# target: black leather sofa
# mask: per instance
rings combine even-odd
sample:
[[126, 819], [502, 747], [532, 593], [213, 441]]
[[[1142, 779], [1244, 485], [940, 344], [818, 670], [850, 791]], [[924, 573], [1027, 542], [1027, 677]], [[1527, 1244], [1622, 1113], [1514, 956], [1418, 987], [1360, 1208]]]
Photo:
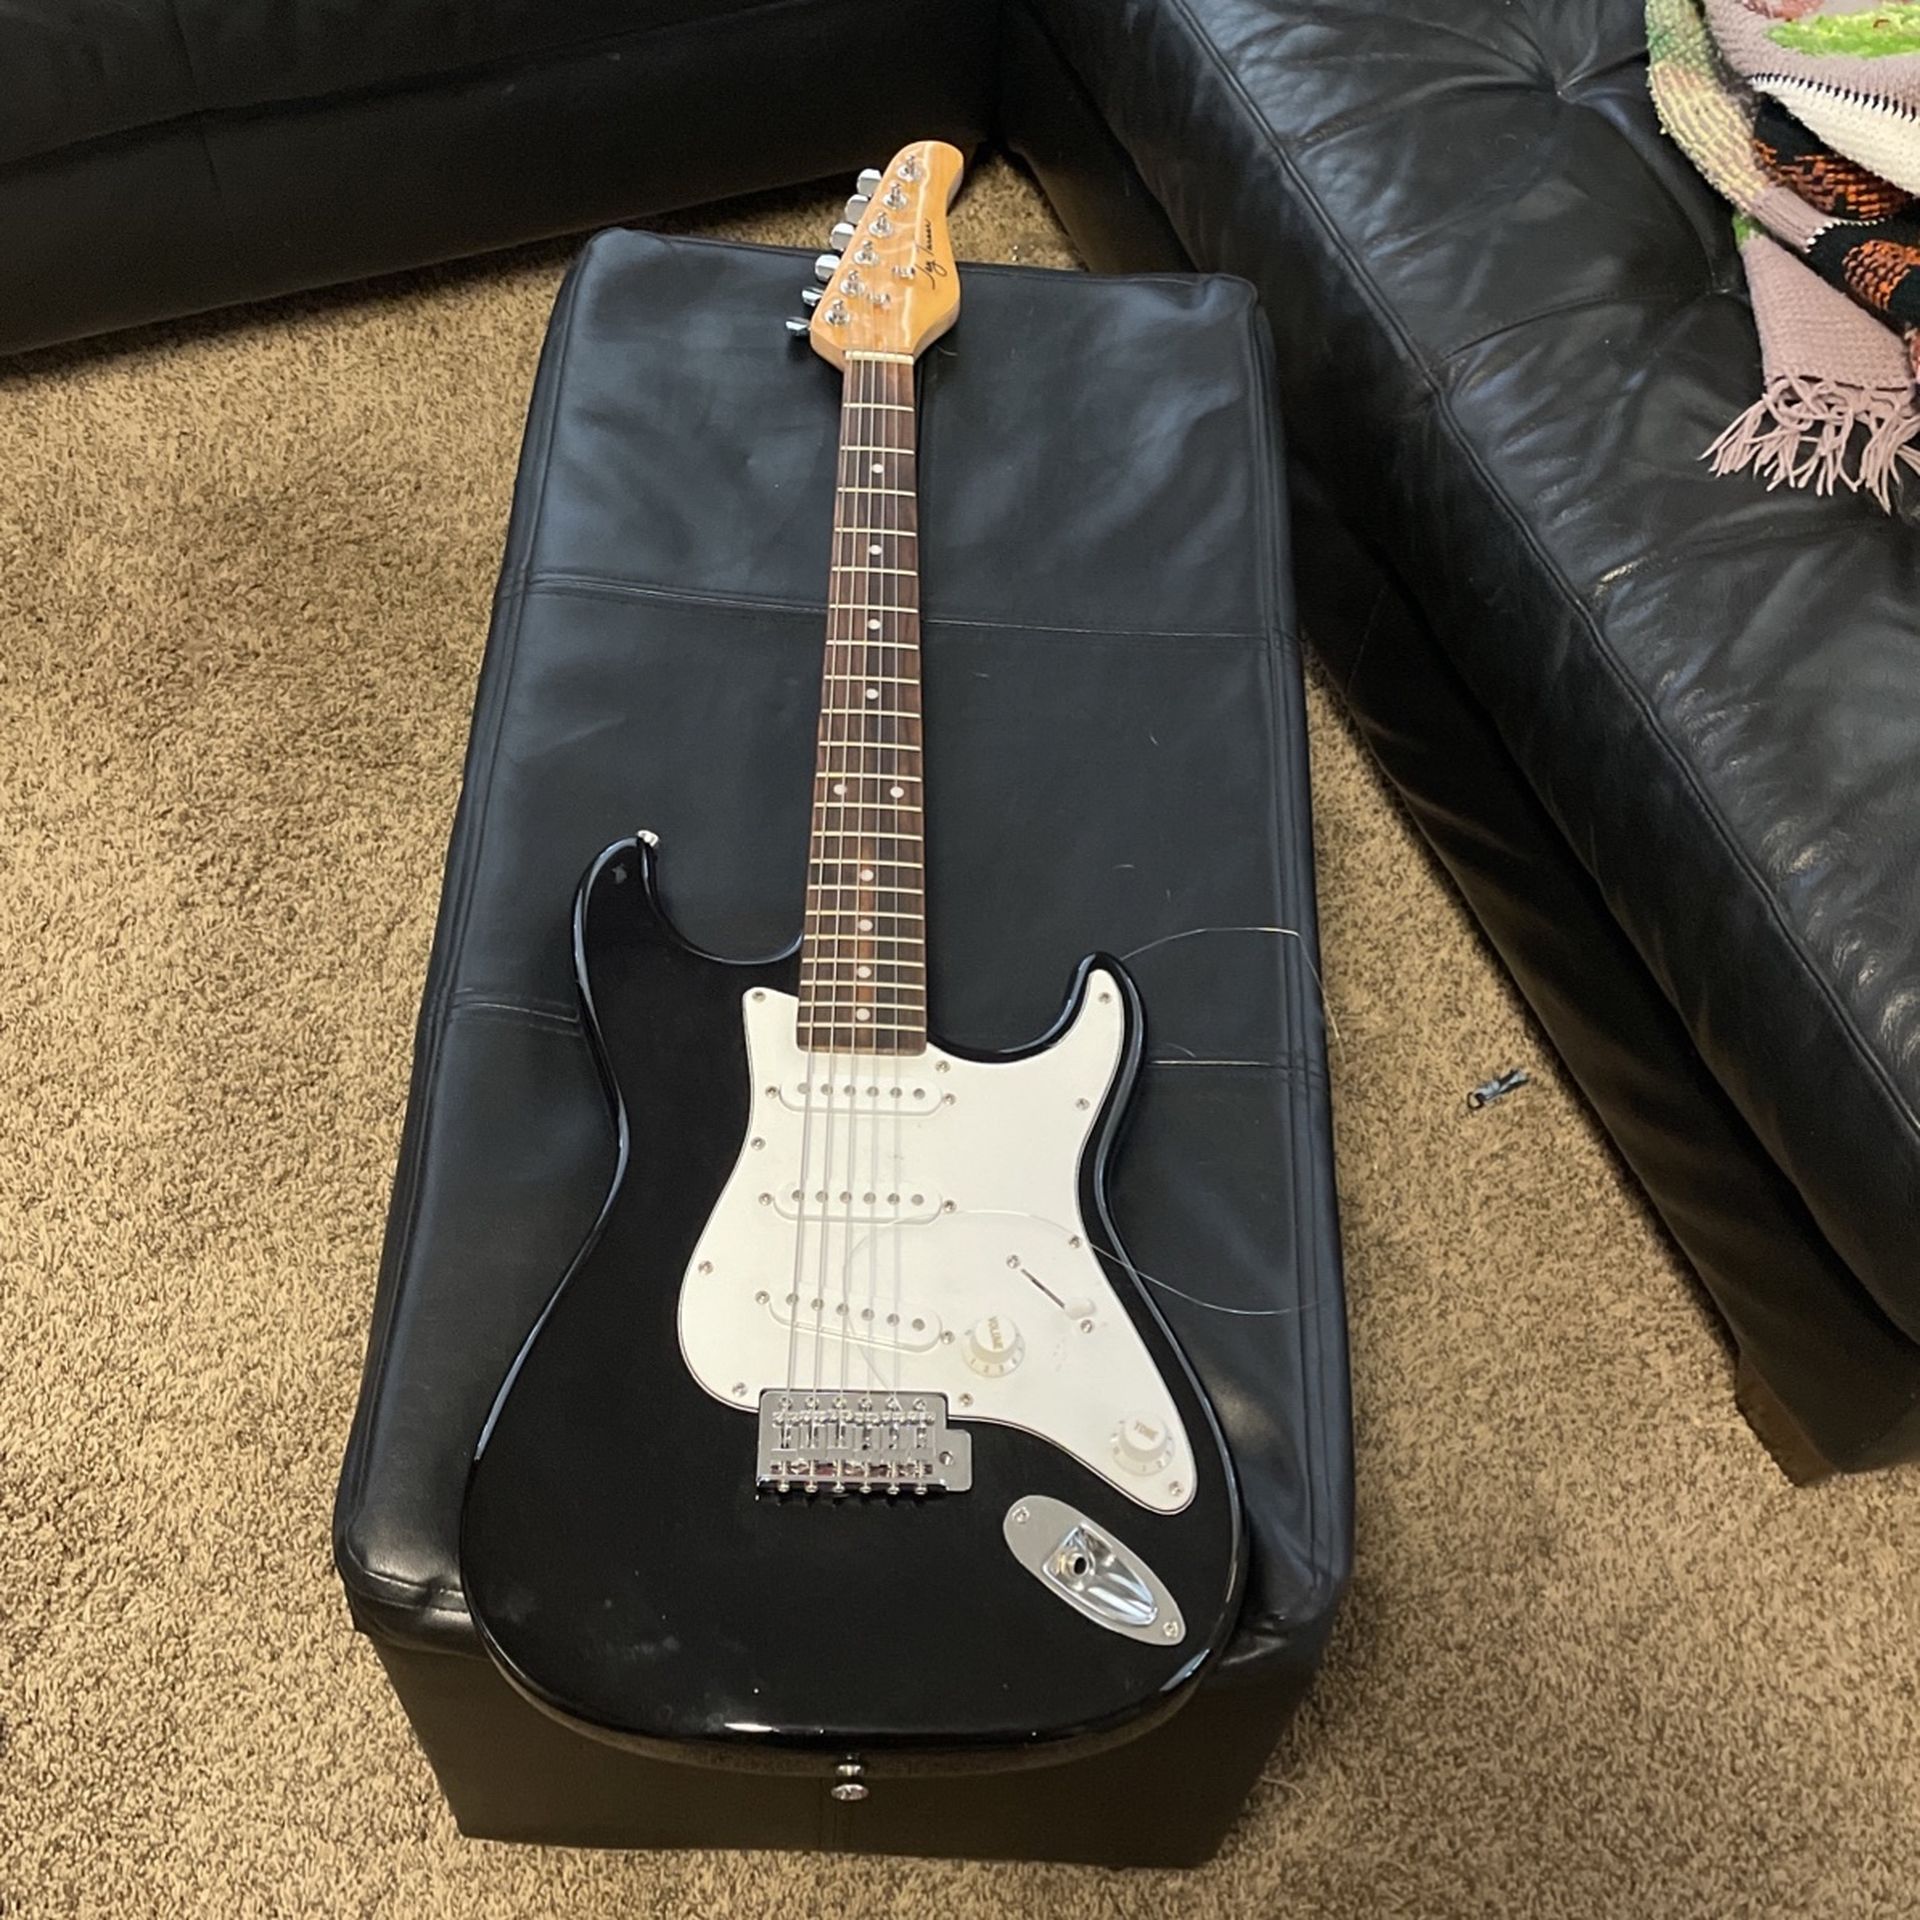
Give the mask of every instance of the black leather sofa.
[[1920, 1454], [1920, 506], [1901, 513], [1711, 478], [1696, 455], [1757, 390], [1757, 351], [1724, 211], [1655, 127], [1636, 0], [970, 0], [899, 0], [883, 14], [836, 0], [501, 0], [81, 0], [0, 15], [0, 347], [15, 348], [650, 212], [750, 187], [845, 173], [909, 133], [1006, 142], [1031, 164], [1091, 264], [1112, 269], [1190, 263], [1251, 278], [1271, 315], [1295, 470], [1297, 583], [1304, 624], [1395, 780], [1728, 1321], [1749, 1416], [1790, 1472], [1867, 1468]]

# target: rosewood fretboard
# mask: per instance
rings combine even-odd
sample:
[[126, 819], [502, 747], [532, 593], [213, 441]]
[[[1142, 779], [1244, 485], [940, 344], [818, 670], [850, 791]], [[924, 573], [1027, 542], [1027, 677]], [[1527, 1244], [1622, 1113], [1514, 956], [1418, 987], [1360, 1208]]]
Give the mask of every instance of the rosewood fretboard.
[[923, 797], [913, 363], [901, 356], [848, 354], [845, 373], [798, 1019], [798, 1043], [816, 1054], [918, 1054], [926, 1047]]

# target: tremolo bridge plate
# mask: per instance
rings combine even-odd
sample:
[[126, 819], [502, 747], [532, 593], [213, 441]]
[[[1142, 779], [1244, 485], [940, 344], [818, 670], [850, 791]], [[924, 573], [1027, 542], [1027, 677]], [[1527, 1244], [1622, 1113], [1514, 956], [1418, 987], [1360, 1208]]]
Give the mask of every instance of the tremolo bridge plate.
[[759, 1399], [757, 1486], [771, 1492], [922, 1494], [965, 1491], [971, 1486], [971, 1435], [948, 1427], [946, 1395], [933, 1392], [884, 1393], [770, 1387]]

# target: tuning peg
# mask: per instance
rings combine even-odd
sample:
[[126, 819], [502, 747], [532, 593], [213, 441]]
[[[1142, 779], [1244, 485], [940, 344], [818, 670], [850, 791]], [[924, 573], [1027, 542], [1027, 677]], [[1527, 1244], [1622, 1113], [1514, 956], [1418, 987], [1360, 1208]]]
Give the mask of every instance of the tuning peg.
[[882, 182], [884, 175], [878, 168], [862, 169], [857, 178], [857, 193], [870, 197]]
[[845, 219], [849, 222], [857, 223], [864, 215], [870, 203], [869, 195], [857, 194], [847, 201], [845, 209]]
[[814, 264], [814, 272], [817, 280], [824, 284], [830, 283], [838, 272], [841, 264], [839, 256], [834, 253], [823, 253], [816, 257]]
[[817, 307], [823, 296], [821, 288], [814, 286], [802, 287], [800, 296], [804, 305], [810, 308]]
[[833, 226], [828, 237], [829, 245], [837, 250], [844, 250], [854, 237], [856, 229], [851, 223], [843, 221]]
[[808, 334], [810, 330], [810, 321], [803, 317], [794, 316], [786, 318], [785, 323], [786, 329], [790, 335], [798, 336]]

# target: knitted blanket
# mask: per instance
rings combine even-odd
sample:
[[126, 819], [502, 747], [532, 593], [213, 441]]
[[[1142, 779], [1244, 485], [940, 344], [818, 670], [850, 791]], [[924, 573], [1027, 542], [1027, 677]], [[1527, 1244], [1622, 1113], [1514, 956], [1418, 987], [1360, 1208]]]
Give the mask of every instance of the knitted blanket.
[[1653, 100], [1663, 125], [1710, 183], [1730, 202], [1761, 339], [1763, 394], [1705, 450], [1719, 473], [1751, 469], [1773, 485], [1865, 490], [1886, 508], [1901, 470], [1920, 473], [1920, 0], [1646, 0]]

